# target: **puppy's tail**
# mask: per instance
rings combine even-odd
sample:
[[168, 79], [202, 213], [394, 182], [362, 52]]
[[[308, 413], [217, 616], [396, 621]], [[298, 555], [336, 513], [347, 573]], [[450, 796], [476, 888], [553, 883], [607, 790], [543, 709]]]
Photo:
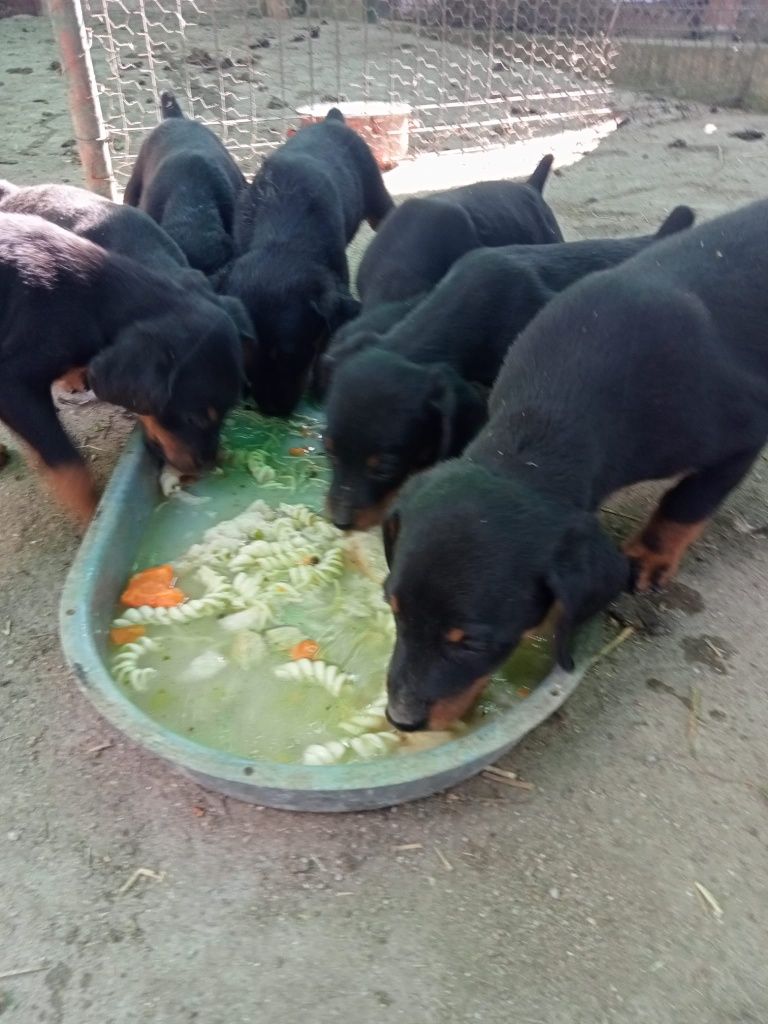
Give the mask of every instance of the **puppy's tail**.
[[661, 224], [655, 235], [655, 239], [661, 239], [677, 233], [690, 227], [695, 221], [695, 213], [691, 208], [685, 205], [681, 205], [674, 208]]
[[541, 194], [548, 178], [554, 159], [553, 154], [548, 154], [542, 158], [530, 178], [528, 179], [527, 184]]
[[18, 187], [10, 181], [4, 179], [0, 179], [0, 204], [13, 194], [19, 191]]
[[342, 123], [346, 123], [344, 116], [341, 111], [337, 108], [333, 106], [328, 112], [325, 119], [327, 121], [329, 120], [338, 121]]
[[174, 118], [184, 118], [185, 116], [174, 94], [168, 90], [161, 93], [160, 100], [161, 110], [163, 119]]

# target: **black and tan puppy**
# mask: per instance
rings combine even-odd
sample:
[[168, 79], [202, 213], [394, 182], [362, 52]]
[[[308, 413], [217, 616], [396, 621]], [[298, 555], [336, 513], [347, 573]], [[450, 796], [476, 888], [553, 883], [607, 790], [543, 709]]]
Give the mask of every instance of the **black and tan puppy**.
[[477, 250], [462, 258], [426, 300], [374, 346], [358, 338], [362, 350], [352, 355], [352, 340], [328, 390], [326, 443], [332, 456], [333, 472], [329, 496], [329, 515], [338, 527], [363, 529], [380, 521], [388, 502], [409, 475], [443, 459], [458, 455], [482, 426], [486, 415], [486, 389], [492, 385], [509, 347], [521, 331], [554, 296], [584, 276], [618, 264], [660, 239], [690, 226], [695, 216], [688, 207], [676, 207], [654, 235], [620, 239], [600, 239], [538, 246], [534, 245]]
[[243, 338], [245, 347], [255, 340], [253, 327], [241, 303], [234, 298], [218, 295], [208, 279], [201, 271], [192, 269], [180, 248], [152, 218], [138, 209], [113, 202], [84, 189], [69, 185], [49, 184], [20, 187], [0, 179], [0, 212], [37, 215], [109, 251], [137, 261], [148, 270], [171, 277], [176, 283], [217, 304], [230, 315]]
[[237, 198], [246, 185], [244, 177], [228, 151], [212, 131], [198, 121], [185, 117], [173, 94], [164, 91], [161, 96], [162, 123], [152, 131], [142, 145], [125, 190], [124, 203], [144, 211], [160, 225], [181, 249], [192, 267], [209, 275], [215, 274], [233, 257], [232, 234]]
[[[556, 650], [560, 666], [571, 669], [570, 632], [634, 581], [639, 589], [665, 584], [720, 503], [745, 476], [768, 437], [768, 246], [768, 202], [761, 201], [661, 242], [618, 267], [592, 276], [564, 292], [541, 312], [511, 348], [490, 399], [490, 422], [462, 456], [410, 480], [384, 526], [390, 573], [385, 589], [396, 615], [397, 639], [388, 677], [390, 718], [406, 729], [443, 724], [463, 714], [492, 672], [501, 666], [526, 632], [538, 624], [553, 604], [557, 607]], [[597, 512], [606, 495], [635, 482], [680, 477], [664, 496], [649, 523], [622, 554], [603, 531]]]
[[251, 375], [254, 397], [264, 413], [287, 416], [299, 402], [316, 356], [322, 352], [329, 336], [360, 309], [350, 293], [346, 248], [365, 218], [375, 228], [393, 206], [374, 158], [364, 140], [345, 124], [340, 111], [332, 109], [323, 122], [302, 128], [266, 160], [239, 204], [236, 226], [237, 258], [223, 277], [222, 290], [241, 299], [255, 324], [259, 335], [257, 360]]
[[149, 444], [182, 473], [194, 473], [211, 466], [215, 460], [222, 418], [241, 395], [243, 376], [241, 341], [230, 317], [216, 305], [189, 292], [165, 276], [152, 273], [134, 261], [110, 253], [36, 216], [0, 213], [0, 419], [31, 448], [62, 504], [81, 522], [87, 522], [95, 508], [96, 494], [88, 471], [59, 422], [51, 396], [51, 383], [79, 371], [99, 398], [137, 413]]
[[562, 241], [562, 235], [553, 213], [541, 195], [554, 159], [548, 154], [540, 162], [527, 182], [489, 181], [439, 192], [428, 197], [408, 199], [390, 213], [365, 251], [355, 281], [362, 306], [360, 315], [337, 331], [323, 359], [322, 382], [327, 385], [337, 360], [349, 346], [356, 347], [364, 334], [371, 343], [405, 317], [445, 275], [461, 256], [477, 248], [526, 244], [543, 244]]

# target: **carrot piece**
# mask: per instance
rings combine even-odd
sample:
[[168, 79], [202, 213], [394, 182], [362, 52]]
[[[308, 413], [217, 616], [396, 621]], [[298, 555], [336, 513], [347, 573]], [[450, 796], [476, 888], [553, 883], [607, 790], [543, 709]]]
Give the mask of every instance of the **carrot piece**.
[[290, 656], [292, 660], [308, 659], [312, 660], [316, 658], [320, 650], [319, 644], [312, 640], [306, 639], [297, 643], [290, 651]]
[[526, 686], [521, 686], [516, 689], [516, 694], [521, 698], [525, 698], [529, 696], [531, 692], [530, 688]]
[[173, 567], [169, 564], [165, 564], [153, 567], [139, 571], [131, 577], [130, 583], [142, 583], [146, 581], [156, 581], [164, 584], [168, 586], [172, 584], [175, 575]]
[[186, 595], [179, 589], [173, 586], [174, 572], [172, 565], [163, 565], [144, 570], [131, 577], [120, 599], [122, 603], [128, 606], [140, 607], [146, 605], [153, 607], [170, 607], [180, 604], [186, 599]]
[[126, 627], [116, 627], [110, 630], [110, 638], [113, 644], [120, 645], [130, 643], [145, 635], [146, 631], [145, 627], [141, 625], [135, 625]]
[[121, 601], [124, 605], [134, 607], [148, 606], [153, 607], [172, 607], [180, 604], [186, 599], [186, 595], [179, 588], [169, 587], [160, 584], [146, 583], [142, 586], [129, 586], [121, 596]]
[[306, 447], [290, 447], [288, 454], [291, 456], [302, 456], [307, 455], [310, 451], [310, 449]]

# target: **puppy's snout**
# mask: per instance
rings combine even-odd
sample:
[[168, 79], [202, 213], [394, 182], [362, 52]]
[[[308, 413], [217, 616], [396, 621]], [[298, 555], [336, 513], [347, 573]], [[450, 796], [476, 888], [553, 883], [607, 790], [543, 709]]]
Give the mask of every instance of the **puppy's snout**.
[[328, 499], [328, 510], [329, 518], [338, 529], [348, 531], [354, 529], [355, 511], [350, 497], [352, 489], [349, 485], [333, 483]]
[[389, 707], [386, 710], [386, 718], [393, 727], [399, 731], [404, 732], [413, 732], [426, 730], [428, 726], [428, 720], [426, 715], [417, 720], [402, 721], [392, 713]]

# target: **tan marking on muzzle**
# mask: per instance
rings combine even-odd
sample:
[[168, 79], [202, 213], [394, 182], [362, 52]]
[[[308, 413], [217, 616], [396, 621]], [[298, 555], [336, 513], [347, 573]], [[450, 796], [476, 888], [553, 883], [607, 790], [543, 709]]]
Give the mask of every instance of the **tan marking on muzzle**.
[[389, 505], [396, 495], [398, 490], [394, 489], [386, 494], [379, 502], [374, 505], [361, 509], [355, 511], [353, 518], [353, 525], [355, 529], [363, 531], [381, 524], [387, 512]]
[[83, 367], [75, 367], [68, 370], [58, 378], [55, 382], [60, 387], [71, 392], [83, 392], [88, 390], [88, 386], [86, 378], [87, 368]]
[[194, 473], [196, 469], [196, 461], [191, 450], [174, 435], [159, 424], [156, 418], [150, 415], [139, 415], [139, 419], [148, 438], [159, 446], [167, 462], [182, 473]]
[[490, 676], [486, 675], [476, 680], [465, 690], [460, 693], [433, 703], [428, 716], [428, 729], [433, 730], [443, 730], [448, 728], [465, 715], [474, 704], [489, 681]]

